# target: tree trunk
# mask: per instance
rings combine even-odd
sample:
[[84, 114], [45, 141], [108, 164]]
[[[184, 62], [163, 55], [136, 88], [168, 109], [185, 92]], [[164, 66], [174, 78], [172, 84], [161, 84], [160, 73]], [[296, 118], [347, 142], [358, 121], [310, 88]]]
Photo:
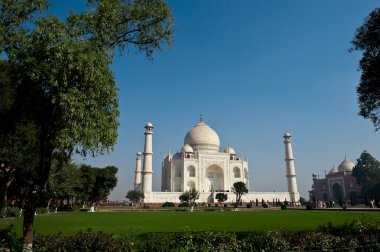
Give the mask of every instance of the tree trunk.
[[24, 252], [28, 251], [32, 251], [33, 239], [33, 224], [38, 200], [38, 196], [37, 193], [30, 193], [29, 198], [26, 203], [25, 207], [23, 223], [23, 250]]
[[50, 198], [47, 204], [47, 208], [46, 206], [47, 210], [47, 213], [50, 213], [50, 206], [53, 199]]
[[43, 139], [46, 140], [41, 142], [41, 149], [39, 157], [39, 163], [36, 169], [38, 177], [34, 182], [33, 187], [29, 193], [26, 202], [24, 215], [23, 226], [23, 251], [32, 251], [33, 241], [33, 228], [34, 218], [37, 206], [40, 193], [44, 188], [49, 176], [50, 171], [53, 152], [53, 148], [47, 143], [46, 138]]

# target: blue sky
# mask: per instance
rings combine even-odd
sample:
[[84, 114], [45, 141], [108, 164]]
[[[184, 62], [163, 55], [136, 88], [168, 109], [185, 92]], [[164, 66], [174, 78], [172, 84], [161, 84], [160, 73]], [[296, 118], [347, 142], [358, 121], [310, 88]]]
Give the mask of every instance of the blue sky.
[[[185, 135], [199, 120], [200, 114], [204, 114], [204, 121], [220, 135], [222, 149], [229, 144], [240, 154], [249, 158], [250, 191], [286, 191], [283, 135], [286, 129], [292, 134], [298, 187], [302, 197], [307, 198], [312, 182], [311, 173], [316, 172], [322, 176], [346, 157], [354, 162], [364, 149], [380, 160], [380, 132], [375, 132], [370, 122], [357, 115], [358, 111], [355, 88], [360, 78], [358, 70], [359, 52], [349, 53], [350, 42], [356, 29], [372, 9], [380, 6], [377, 0], [323, 0], [315, 1], [293, 0], [247, 1], [207, 0], [169, 0], [175, 19], [175, 40], [171, 50], [155, 53], [153, 61], [146, 60], [145, 56], [133, 50], [114, 60], [113, 67], [120, 92], [120, 123], [118, 143], [111, 154], [84, 160], [76, 157], [76, 162], [101, 167], [112, 165], [119, 167], [118, 184], [108, 199], [123, 201], [127, 191], [133, 188], [136, 151], [143, 151], [144, 139], [144, 126], [149, 119], [155, 127], [153, 139], [154, 165], [153, 190], [160, 190], [161, 161], [170, 148], [173, 152], [181, 149]], [[78, 1], [68, 0], [63, 3], [52, 1], [62, 11], [75, 7]]]

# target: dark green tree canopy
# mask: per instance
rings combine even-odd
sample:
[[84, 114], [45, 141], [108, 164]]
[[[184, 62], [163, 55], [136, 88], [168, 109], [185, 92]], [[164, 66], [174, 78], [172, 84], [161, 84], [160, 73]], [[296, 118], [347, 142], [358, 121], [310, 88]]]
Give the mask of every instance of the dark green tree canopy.
[[190, 206], [194, 206], [196, 200], [199, 199], [199, 192], [194, 188], [193, 188], [188, 191], [186, 191], [182, 194], [179, 196], [179, 200], [184, 203], [186, 203]]
[[352, 41], [353, 46], [350, 50], [362, 51], [363, 53], [362, 57], [359, 63], [359, 68], [362, 72], [360, 82], [357, 88], [358, 100], [360, 111], [358, 113], [366, 119], [370, 119], [374, 125], [377, 131], [380, 127], [380, 31], [380, 8], [375, 8], [365, 20], [362, 26], [358, 28]]
[[248, 189], [245, 184], [244, 182], [240, 181], [239, 182], [235, 182], [233, 185], [233, 191], [236, 195], [236, 203], [239, 204], [240, 204], [242, 195], [245, 193], [248, 193]]
[[363, 151], [359, 159], [357, 159], [357, 163], [352, 172], [352, 174], [356, 179], [358, 184], [362, 185], [362, 195], [369, 198], [372, 198], [376, 196], [380, 196], [380, 162], [373, 157], [372, 155], [365, 151]]
[[224, 193], [217, 193], [215, 197], [218, 201], [219, 203], [224, 202], [228, 199], [228, 195]]
[[131, 190], [127, 192], [126, 198], [133, 202], [133, 203], [140, 202], [140, 200], [145, 198], [145, 196], [143, 192], [136, 190]]

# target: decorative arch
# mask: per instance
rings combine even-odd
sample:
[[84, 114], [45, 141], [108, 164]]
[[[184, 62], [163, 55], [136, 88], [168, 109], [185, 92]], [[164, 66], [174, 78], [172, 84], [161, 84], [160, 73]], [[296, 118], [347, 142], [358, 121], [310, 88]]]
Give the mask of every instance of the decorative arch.
[[187, 167], [187, 172], [189, 177], [195, 177], [196, 175], [195, 171], [195, 167], [191, 165]]
[[214, 165], [209, 166], [206, 170], [206, 188], [211, 191], [222, 190], [224, 190], [224, 174], [223, 169], [219, 166], [214, 164]]
[[332, 187], [333, 197], [333, 198], [335, 201], [342, 200], [342, 188], [340, 184], [336, 183], [334, 183]]
[[239, 167], [234, 167], [233, 170], [234, 178], [241, 178], [241, 171]]
[[189, 181], [187, 184], [187, 189], [188, 191], [192, 189], [195, 189], [195, 182], [193, 181]]
[[350, 194], [350, 200], [352, 204], [356, 204], [357, 200], [357, 195], [355, 191], [351, 191]]

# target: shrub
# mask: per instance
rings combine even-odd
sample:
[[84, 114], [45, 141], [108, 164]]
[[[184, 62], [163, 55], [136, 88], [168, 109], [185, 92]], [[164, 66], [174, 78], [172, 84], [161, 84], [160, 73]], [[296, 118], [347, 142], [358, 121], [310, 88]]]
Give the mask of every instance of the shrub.
[[125, 246], [123, 240], [119, 238], [114, 237], [110, 234], [99, 232], [95, 233], [90, 230], [85, 231], [79, 231], [76, 235], [64, 236], [60, 233], [53, 235], [49, 235], [45, 236], [37, 234], [34, 239], [33, 250], [38, 251], [111, 251], [125, 251]]
[[166, 202], [162, 204], [162, 207], [175, 207], [175, 204], [172, 202]]
[[227, 208], [228, 206], [228, 204], [224, 204], [224, 208]]
[[281, 204], [281, 208], [282, 210], [286, 210], [287, 208], [287, 204]]
[[149, 209], [152, 208], [148, 205], [145, 205], [144, 204], [143, 209]]
[[21, 251], [20, 244], [22, 244], [22, 240], [17, 238], [17, 236], [13, 225], [10, 225], [4, 229], [0, 229], [0, 251]]
[[252, 203], [249, 203], [245, 206], [247, 206], [247, 208], [252, 208]]
[[264, 202], [262, 205], [263, 208], [268, 208], [269, 207], [267, 203]]

